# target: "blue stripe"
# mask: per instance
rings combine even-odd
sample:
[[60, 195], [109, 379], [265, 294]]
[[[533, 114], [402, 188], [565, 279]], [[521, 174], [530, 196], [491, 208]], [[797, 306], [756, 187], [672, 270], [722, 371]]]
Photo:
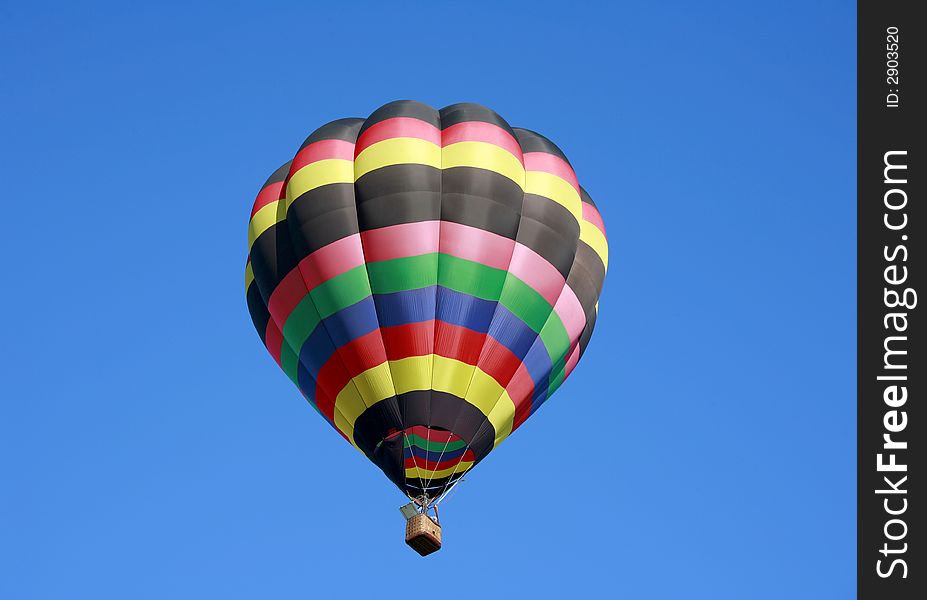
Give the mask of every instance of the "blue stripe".
[[378, 325], [378, 314], [373, 298], [368, 297], [322, 320], [325, 328], [331, 336], [331, 340], [336, 348], [344, 345], [377, 329]]
[[439, 451], [428, 451], [415, 445], [405, 448], [404, 458], [416, 457], [425, 459], [434, 462], [450, 460], [464, 455], [469, 448], [464, 446], [455, 450], [442, 453]]
[[297, 379], [302, 390], [315, 389], [315, 381], [321, 368], [335, 354], [336, 349], [381, 327], [391, 327], [436, 319], [482, 333], [486, 333], [524, 362], [535, 387], [535, 397], [541, 392], [545, 394], [551, 366], [550, 358], [541, 338], [525, 323], [504, 306], [495, 301], [481, 299], [442, 286], [431, 286], [426, 288], [376, 295], [364, 299], [331, 315], [322, 321], [323, 327], [317, 325], [300, 349]]

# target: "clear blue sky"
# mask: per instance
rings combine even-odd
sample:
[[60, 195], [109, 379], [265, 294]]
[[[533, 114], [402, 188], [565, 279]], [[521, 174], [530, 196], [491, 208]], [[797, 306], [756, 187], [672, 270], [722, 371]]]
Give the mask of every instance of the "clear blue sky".
[[[455, 598], [600, 596], [633, 599], [849, 599], [855, 591], [855, 10], [853, 2], [772, 2], [546, 3], [325, 3], [195, 4], [5, 3], [0, 8], [0, 179], [4, 205], [0, 449], [0, 598], [17, 599], [315, 598], [399, 595]], [[605, 216], [612, 256], [595, 337], [577, 371], [533, 419], [480, 465], [443, 508], [446, 548], [424, 561], [403, 545], [400, 492], [318, 418], [267, 354], [249, 322], [242, 285], [249, 207], [266, 175], [293, 154], [305, 135], [328, 119], [366, 115], [384, 102], [412, 98], [438, 107], [463, 100], [487, 104], [512, 123], [541, 131], [562, 146]], [[567, 464], [579, 480], [603, 484], [603, 496], [586, 499], [546, 474]], [[580, 448], [564, 439], [577, 426], [590, 434]]]

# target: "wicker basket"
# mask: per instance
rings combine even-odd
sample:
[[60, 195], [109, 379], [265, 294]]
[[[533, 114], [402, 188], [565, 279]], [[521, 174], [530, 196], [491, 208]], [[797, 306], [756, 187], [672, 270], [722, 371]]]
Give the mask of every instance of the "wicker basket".
[[434, 552], [441, 548], [441, 527], [428, 516], [424, 514], [418, 514], [407, 520], [406, 533], [406, 543], [415, 550], [423, 557]]

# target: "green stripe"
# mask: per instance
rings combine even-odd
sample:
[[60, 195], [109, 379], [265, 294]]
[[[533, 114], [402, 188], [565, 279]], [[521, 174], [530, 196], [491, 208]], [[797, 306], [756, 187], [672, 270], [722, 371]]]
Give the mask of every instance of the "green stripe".
[[282, 345], [280, 356], [282, 369], [291, 380], [298, 385], [298, 356], [289, 343], [285, 342]]
[[285, 322], [282, 333], [287, 343], [293, 350], [292, 355], [281, 355], [281, 363], [284, 369], [291, 378], [296, 377], [298, 366], [298, 357], [299, 351], [321, 320], [311, 297], [307, 294], [296, 306]]
[[508, 272], [505, 283], [505, 287], [501, 295], [501, 303], [512, 312], [517, 315], [536, 333], [540, 333], [553, 309], [543, 296], [514, 275]]
[[431, 253], [423, 255], [366, 263], [328, 280], [317, 286], [299, 302], [284, 324], [283, 336], [293, 350], [281, 353], [281, 363], [286, 373], [295, 381], [297, 377], [299, 352], [322, 319], [330, 316], [374, 294], [384, 294], [423, 288], [438, 285], [469, 295], [486, 300], [499, 302], [539, 335], [552, 362], [568, 350], [569, 340], [565, 327], [551, 305], [534, 289], [507, 271], [442, 253]]
[[557, 356], [563, 356], [569, 349], [570, 340], [564, 325], [558, 315], [552, 311], [547, 321], [541, 331], [540, 336], [553, 363]]
[[384, 294], [423, 288], [437, 284], [438, 258], [436, 253], [400, 258], [366, 264], [370, 280], [370, 287], [375, 294]]
[[548, 397], [554, 393], [560, 386], [563, 382], [565, 377], [565, 356], [555, 363], [552, 370], [552, 374], [549, 378], [549, 382], [547, 395]]
[[486, 300], [498, 301], [502, 293], [506, 279], [507, 271], [490, 267], [476, 262], [463, 259], [442, 253], [440, 257], [438, 284], [444, 287], [479, 298]]
[[404, 447], [408, 447], [413, 444], [417, 447], [430, 451], [451, 451], [459, 449], [466, 445], [465, 440], [460, 440], [446, 443], [444, 442], [431, 441], [414, 434], [406, 434], [404, 442]]
[[366, 271], [363, 264], [346, 272], [327, 280], [314, 288], [310, 293], [319, 315], [324, 319], [344, 308], [352, 305], [371, 295], [371, 290]]

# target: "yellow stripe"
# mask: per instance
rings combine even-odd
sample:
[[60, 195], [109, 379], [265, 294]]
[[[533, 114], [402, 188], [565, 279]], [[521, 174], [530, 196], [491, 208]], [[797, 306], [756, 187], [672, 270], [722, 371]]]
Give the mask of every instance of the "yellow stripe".
[[254, 278], [253, 270], [252, 266], [251, 261], [248, 261], [246, 265], [245, 274], [245, 285], [246, 293], [251, 283], [253, 282]]
[[434, 354], [425, 356], [413, 357], [390, 362], [390, 370], [394, 387], [397, 394], [401, 394], [416, 390], [430, 389], [432, 379]]
[[369, 407], [383, 399], [392, 397], [396, 395], [390, 371], [391, 367], [389, 363], [383, 363], [357, 375], [352, 379], [353, 385], [357, 390], [366, 406]]
[[353, 435], [354, 432], [352, 424], [347, 422], [344, 416], [336, 409], [334, 417], [334, 424], [341, 432], [345, 434], [352, 445], [360, 451], [359, 447], [355, 441]]
[[[515, 410], [514, 403], [509, 396], [504, 390], [500, 401], [496, 403], [487, 419], [494, 425], [496, 433], [494, 440], [494, 448], [510, 435], [512, 431]], [[494, 424], [501, 422], [501, 427]]]
[[591, 223], [584, 220], [580, 222], [580, 239], [589, 245], [599, 256], [602, 260], [607, 270], [608, 262], [608, 245], [605, 237], [601, 230]]
[[376, 169], [397, 164], [420, 164], [441, 168], [441, 148], [431, 142], [418, 138], [391, 138], [376, 143], [366, 148], [354, 159], [354, 182], [364, 175]]
[[546, 197], [565, 207], [576, 218], [577, 222], [582, 222], [582, 202], [580, 196], [574, 187], [558, 176], [542, 171], [527, 171], [525, 192]]
[[310, 190], [326, 185], [340, 183], [354, 183], [354, 169], [352, 161], [343, 159], [325, 159], [308, 164], [297, 171], [290, 179], [287, 185], [286, 196], [286, 210], [300, 196]]
[[248, 233], [248, 245], [249, 253], [255, 241], [260, 235], [278, 221], [277, 208], [278, 201], [273, 201], [258, 210], [252, 218], [249, 224]]
[[334, 422], [337, 428], [345, 434], [350, 439], [352, 444], [357, 445], [353, 438], [354, 430], [354, 425], [357, 418], [367, 407], [354, 385], [350, 383], [337, 394], [334, 410]]
[[[434, 372], [430, 388], [435, 390], [445, 392], [461, 398], [465, 396], [475, 368], [475, 366], [434, 354]], [[485, 415], [491, 407], [485, 407], [475, 404]]]
[[473, 167], [489, 170], [500, 174], [510, 179], [524, 190], [525, 184], [525, 171], [523, 166], [516, 157], [506, 150], [494, 144], [474, 141], [467, 141], [457, 143], [444, 147], [441, 154], [441, 166], [445, 169], [456, 167]]
[[472, 379], [466, 392], [465, 400], [477, 407], [484, 413], [492, 424], [496, 433], [495, 446], [511, 433], [515, 410], [514, 403], [502, 386], [488, 374], [479, 369], [474, 369]]
[[406, 468], [406, 478], [434, 479], [440, 479], [455, 474], [463, 474], [473, 466], [474, 461], [463, 461], [457, 465], [457, 468], [453, 467], [449, 467], [445, 469], [432, 471], [422, 467], [416, 467]]
[[387, 398], [412, 391], [433, 389], [455, 395], [479, 409], [495, 428], [497, 444], [512, 431], [514, 412], [514, 403], [504, 388], [489, 375], [481, 370], [463, 362], [433, 354], [424, 356], [417, 356], [383, 363], [356, 376], [336, 395], [336, 425], [341, 417], [339, 429], [347, 435], [349, 431], [353, 434], [353, 428], [357, 418], [368, 408]]
[[428, 141], [417, 138], [391, 138], [369, 146], [356, 157], [354, 165], [355, 180], [376, 169], [397, 164], [421, 164], [439, 168], [470, 167], [480, 168], [493, 171], [507, 177], [521, 187], [525, 187], [525, 171], [521, 163], [511, 153], [492, 143], [471, 141], [461, 142], [442, 148]]

